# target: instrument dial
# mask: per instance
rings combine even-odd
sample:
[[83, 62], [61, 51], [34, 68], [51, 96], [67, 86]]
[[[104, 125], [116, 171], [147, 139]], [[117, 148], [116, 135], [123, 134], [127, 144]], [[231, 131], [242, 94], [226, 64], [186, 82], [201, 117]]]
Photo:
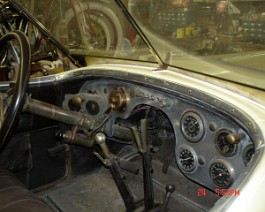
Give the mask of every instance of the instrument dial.
[[198, 141], [203, 137], [204, 133], [204, 127], [203, 122], [200, 116], [197, 114], [193, 112], [188, 112], [184, 114], [181, 120], [181, 129], [184, 136], [188, 141], [192, 142], [196, 142]]
[[246, 167], [247, 165], [252, 158], [254, 153], [255, 153], [255, 148], [253, 144], [250, 144], [244, 149], [243, 153], [242, 158], [243, 156], [243, 161], [245, 165]]
[[91, 115], [96, 115], [100, 112], [100, 108], [97, 102], [93, 100], [91, 100], [87, 102], [86, 107], [87, 112]]
[[183, 171], [188, 172], [192, 172], [196, 168], [198, 163], [197, 162], [197, 157], [195, 153], [192, 148], [188, 147], [182, 147], [178, 150], [177, 155], [177, 163], [178, 165]]
[[216, 161], [211, 165], [209, 173], [210, 173], [210, 177], [215, 185], [216, 185], [221, 188], [227, 188], [233, 183], [234, 179], [234, 173], [233, 169], [228, 163], [221, 161]]

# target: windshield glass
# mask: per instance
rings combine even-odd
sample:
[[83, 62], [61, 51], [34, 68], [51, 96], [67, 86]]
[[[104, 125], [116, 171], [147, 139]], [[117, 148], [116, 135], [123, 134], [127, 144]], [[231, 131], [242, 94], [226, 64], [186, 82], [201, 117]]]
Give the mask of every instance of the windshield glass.
[[36, 19], [62, 44], [73, 54], [92, 56], [111, 57], [135, 60], [140, 60], [152, 62], [156, 62], [154, 57], [147, 46], [143, 41], [124, 15], [121, 10], [114, 1], [102, 0], [103, 1], [80, 0], [47, 0], [43, 1], [29, 0], [16, 0], [20, 4]]
[[[72, 53], [90, 56], [99, 56], [121, 58], [161, 63], [187, 70], [201, 73], [260, 88], [265, 89], [265, 1], [244, 1], [212, 0], [208, 1], [200, 0], [120, 0], [132, 17], [135, 25], [130, 23], [118, 4], [113, 0], [48, 0], [44, 1], [24, 0], [18, 1], [37, 19]], [[140, 32], [136, 30], [139, 26]]]

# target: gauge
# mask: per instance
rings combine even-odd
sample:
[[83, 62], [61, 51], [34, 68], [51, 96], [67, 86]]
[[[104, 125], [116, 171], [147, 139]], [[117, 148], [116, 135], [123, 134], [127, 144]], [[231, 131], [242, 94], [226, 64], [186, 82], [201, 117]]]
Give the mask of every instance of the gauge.
[[188, 147], [184, 146], [186, 147], [181, 147], [177, 152], [177, 163], [178, 165], [183, 171], [188, 172], [192, 172], [196, 168], [198, 163], [197, 162], [197, 157], [195, 153], [192, 148]]
[[76, 112], [80, 111], [83, 100], [80, 96], [74, 96], [69, 100], [68, 105], [69, 109], [73, 111], [78, 111]]
[[86, 106], [87, 112], [91, 115], [96, 115], [98, 114], [100, 109], [98, 103], [95, 101], [91, 100], [87, 102]]
[[252, 144], [250, 144], [244, 149], [242, 157], [243, 159], [243, 161], [245, 165], [246, 167], [247, 165], [251, 159], [255, 151], [254, 145]]
[[188, 141], [192, 142], [196, 142], [200, 140], [203, 137], [204, 133], [204, 129], [203, 122], [200, 116], [197, 114], [193, 112], [188, 112], [184, 114], [181, 120], [181, 129], [184, 136]]
[[209, 171], [210, 175], [210, 177], [215, 185], [216, 185], [221, 188], [227, 188], [233, 183], [234, 179], [234, 171], [232, 167], [226, 162], [219, 160], [221, 161], [217, 161], [212, 164]]
[[233, 132], [227, 129], [222, 129], [218, 131], [215, 138], [215, 145], [216, 147], [222, 155], [227, 157], [231, 156], [235, 154], [237, 149], [237, 144], [230, 144], [226, 141], [226, 137]]

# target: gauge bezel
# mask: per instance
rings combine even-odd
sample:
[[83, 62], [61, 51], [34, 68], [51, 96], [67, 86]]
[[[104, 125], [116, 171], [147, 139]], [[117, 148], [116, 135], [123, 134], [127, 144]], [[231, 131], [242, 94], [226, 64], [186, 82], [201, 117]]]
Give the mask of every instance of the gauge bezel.
[[[235, 176], [234, 169], [230, 163], [224, 160], [220, 159], [218, 159], [211, 163], [209, 170], [209, 174], [210, 178], [214, 185], [218, 186], [220, 188], [229, 188], [233, 183], [235, 179]], [[213, 181], [212, 174], [212, 167], [217, 164], [221, 164], [226, 168], [229, 173], [230, 177], [230, 181], [225, 185], [222, 185], [217, 182], [214, 179]]]
[[[244, 149], [243, 151], [242, 158], [244, 165], [247, 167], [248, 164], [251, 160], [255, 152], [255, 148], [254, 144], [248, 144]], [[250, 160], [249, 161], [246, 157], [248, 156], [246, 156], [248, 151], [252, 151], [252, 150], [254, 151], [252, 155]]]
[[[189, 141], [194, 143], [200, 141], [203, 137], [205, 132], [203, 120], [199, 114], [195, 112], [191, 111], [189, 111], [184, 113], [181, 119], [181, 131], [184, 137]], [[199, 128], [199, 132], [194, 136], [192, 136], [186, 131], [186, 127], [185, 122], [186, 121], [188, 117], [192, 117], [197, 120]]]
[[224, 153], [220, 147], [220, 143], [219, 143], [220, 141], [218, 140], [219, 136], [223, 133], [228, 133], [226, 134], [233, 133], [231, 130], [225, 128], [221, 128], [223, 129], [218, 130], [216, 134], [214, 139], [214, 143], [216, 148], [220, 154], [226, 157], [230, 157], [233, 156], [237, 153], [238, 145], [236, 144], [229, 144], [227, 143], [228, 146], [233, 148], [232, 151], [228, 152], [229, 153]]
[[[183, 145], [185, 146], [181, 146], [177, 151], [176, 155], [176, 159], [178, 166], [183, 172], [190, 173], [194, 172], [197, 169], [198, 165], [198, 158], [194, 150], [189, 146]], [[192, 154], [193, 160], [193, 166], [189, 168], [184, 167], [182, 163], [181, 162], [181, 158], [180, 158], [182, 150], [183, 152], [184, 150], [188, 151]]]
[[[86, 112], [90, 115], [96, 116], [100, 111], [100, 107], [97, 101], [93, 100], [88, 100], [85, 104]], [[96, 108], [93, 108], [93, 104], [94, 106]]]

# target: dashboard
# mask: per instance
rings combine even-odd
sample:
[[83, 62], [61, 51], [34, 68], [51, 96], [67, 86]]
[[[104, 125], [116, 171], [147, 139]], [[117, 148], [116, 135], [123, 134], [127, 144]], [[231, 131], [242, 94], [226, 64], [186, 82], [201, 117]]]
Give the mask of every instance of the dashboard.
[[119, 142], [130, 145], [134, 144], [134, 138], [131, 129], [133, 127], [139, 128], [140, 119], [144, 117], [148, 118], [148, 130], [154, 155], [160, 152], [163, 145], [169, 142], [173, 142], [175, 158], [173, 162], [187, 178], [212, 190], [219, 188], [229, 188], [237, 178], [246, 168], [252, 156], [255, 151], [255, 147], [242, 123], [225, 113], [216, 110], [206, 103], [201, 102], [188, 98], [180, 93], [173, 93], [168, 90], [162, 90], [151, 86], [112, 79], [93, 79], [84, 83], [81, 87], [78, 93], [64, 95], [63, 108], [84, 113], [89, 117], [105, 121], [100, 126], [110, 140], [114, 142]]

